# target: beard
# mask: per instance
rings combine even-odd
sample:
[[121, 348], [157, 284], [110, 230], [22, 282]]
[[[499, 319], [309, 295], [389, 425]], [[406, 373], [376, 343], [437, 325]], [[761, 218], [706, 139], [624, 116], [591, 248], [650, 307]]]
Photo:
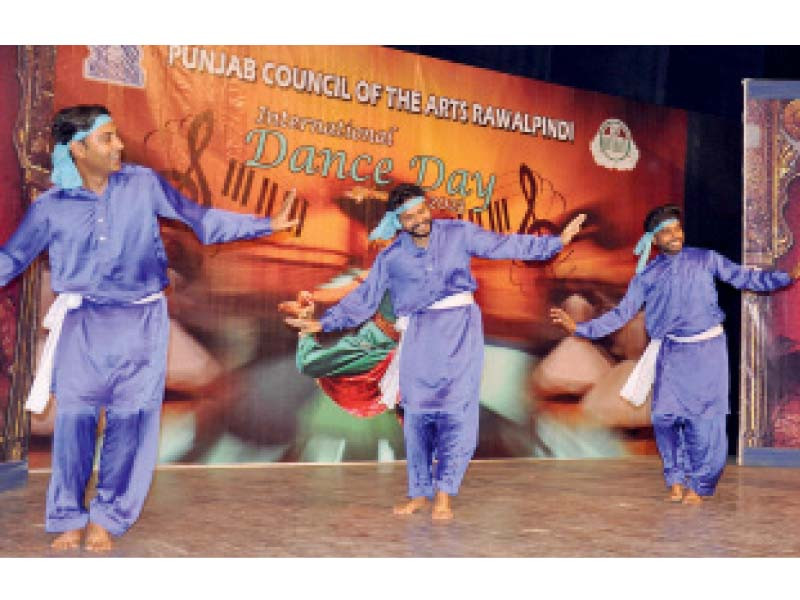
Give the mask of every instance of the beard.
[[429, 220], [419, 223], [410, 228], [406, 230], [412, 237], [418, 237], [422, 238], [426, 237], [430, 235], [431, 227], [431, 220]]
[[682, 250], [683, 246], [683, 242], [682, 239], [679, 243], [677, 241], [673, 243], [660, 245], [658, 246], [659, 252], [666, 254], [676, 254]]

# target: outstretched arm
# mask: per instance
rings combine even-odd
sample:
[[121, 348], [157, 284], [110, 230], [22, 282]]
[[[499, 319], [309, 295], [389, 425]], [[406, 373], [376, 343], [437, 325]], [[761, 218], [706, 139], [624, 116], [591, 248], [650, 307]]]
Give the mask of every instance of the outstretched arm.
[[553, 323], [565, 329], [568, 333], [591, 339], [601, 338], [619, 329], [634, 317], [644, 303], [644, 294], [641, 282], [639, 277], [633, 277], [624, 297], [616, 307], [597, 318], [577, 324], [563, 309], [555, 308], [550, 309], [550, 316]]
[[571, 221], [564, 230], [560, 236], [517, 234], [499, 234], [470, 223], [465, 223], [467, 229], [466, 236], [467, 250], [471, 255], [483, 258], [496, 259], [547, 260], [559, 252], [566, 244], [570, 243], [575, 234], [579, 231], [586, 216], [582, 214]]
[[242, 214], [215, 208], [201, 206], [183, 196], [159, 175], [155, 175], [154, 182], [153, 196], [156, 214], [162, 217], [181, 221], [192, 229], [203, 244], [212, 244], [244, 239], [251, 239], [294, 227], [298, 221], [289, 219], [295, 200], [295, 189], [291, 190], [286, 196], [280, 211], [274, 218]]
[[34, 201], [28, 210], [18, 228], [12, 235], [6, 244], [0, 248], [0, 287], [4, 286], [24, 270], [48, 244], [50, 235], [48, 222], [38, 201]]
[[308, 318], [288, 318], [284, 321], [289, 325], [298, 329], [301, 334], [311, 334], [323, 331], [327, 332], [354, 327], [369, 319], [376, 311], [388, 286], [388, 278], [382, 252], [376, 258], [365, 281], [347, 295], [337, 304], [328, 309], [320, 320]]
[[779, 289], [788, 285], [800, 275], [800, 265], [796, 265], [791, 273], [775, 270], [761, 270], [744, 267], [730, 260], [716, 252], [710, 251], [713, 272], [717, 278], [739, 289], [745, 289], [758, 292], [769, 292]]

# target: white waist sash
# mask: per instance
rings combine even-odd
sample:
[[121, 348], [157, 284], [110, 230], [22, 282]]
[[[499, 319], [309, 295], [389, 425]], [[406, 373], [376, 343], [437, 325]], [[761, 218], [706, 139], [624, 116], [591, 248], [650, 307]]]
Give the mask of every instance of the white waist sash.
[[[656, 366], [656, 361], [662, 343], [662, 339], [652, 339], [648, 345], [627, 380], [620, 393], [621, 396], [635, 406], [641, 406], [645, 401], [654, 381]], [[722, 325], [719, 324], [707, 330], [691, 336], [685, 337], [670, 335], [665, 336], [670, 340], [681, 343], [694, 343], [707, 340], [721, 335], [724, 331]]]
[[[25, 409], [35, 413], [42, 413], [46, 407], [50, 396], [55, 350], [60, 336], [63, 323], [67, 313], [80, 307], [84, 298], [81, 294], [65, 292], [58, 295], [43, 320], [43, 326], [50, 331], [46, 340], [29, 395], [25, 404]], [[165, 296], [161, 291], [129, 303], [133, 304], [143, 304], [155, 301]]]
[[[400, 337], [393, 357], [384, 375], [379, 383], [381, 394], [380, 402], [390, 408], [395, 406], [399, 392], [399, 373], [400, 359], [403, 343], [404, 333], [409, 326], [412, 315], [398, 317], [395, 323], [395, 329], [400, 332]], [[470, 305], [474, 303], [473, 293], [469, 291], [463, 291], [441, 299], [428, 306], [423, 310], [441, 310]]]

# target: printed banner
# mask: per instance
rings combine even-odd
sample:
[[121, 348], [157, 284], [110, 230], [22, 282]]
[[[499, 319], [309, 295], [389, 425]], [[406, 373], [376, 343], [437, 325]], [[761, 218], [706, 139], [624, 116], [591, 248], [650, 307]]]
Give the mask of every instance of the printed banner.
[[[648, 209], [666, 202], [683, 203], [686, 113], [376, 47], [164, 46], [74, 46], [58, 48], [55, 107], [99, 102], [110, 109], [126, 145], [125, 160], [152, 167], [197, 203], [244, 213], [275, 215], [287, 191], [297, 189], [296, 230], [260, 240], [203, 248], [186, 227], [165, 221], [163, 233], [171, 263], [169, 301], [173, 328], [161, 444], [162, 462], [190, 462], [386, 460], [403, 457], [402, 430], [394, 413], [375, 406], [375, 379], [392, 347], [357, 356], [338, 354], [341, 336], [322, 336], [314, 343], [327, 353], [328, 366], [297, 372], [308, 354], [298, 353], [298, 336], [285, 325], [277, 304], [310, 290], [317, 315], [360, 282], [380, 247], [367, 242], [368, 231], [382, 218], [387, 192], [400, 181], [423, 185], [437, 217], [467, 219], [500, 233], [558, 233], [576, 213], [588, 213], [587, 228], [566, 251], [549, 263], [473, 260], [487, 346], [482, 388], [481, 431], [477, 457], [530, 456], [615, 456], [654, 451], [649, 429], [649, 405], [635, 410], [618, 397], [621, 380], [645, 346], [642, 318], [599, 344], [565, 337], [548, 319], [548, 307], [563, 304], [581, 320], [601, 313], [619, 301], [634, 270], [633, 248]], [[365, 341], [354, 332], [344, 333], [349, 349]]]

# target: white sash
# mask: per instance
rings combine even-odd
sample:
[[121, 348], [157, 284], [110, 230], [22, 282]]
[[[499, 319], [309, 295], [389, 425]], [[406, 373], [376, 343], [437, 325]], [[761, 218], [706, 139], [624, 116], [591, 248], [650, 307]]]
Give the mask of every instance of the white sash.
[[[404, 333], [409, 325], [413, 315], [398, 317], [395, 323], [395, 329], [400, 332], [400, 337], [393, 357], [384, 375], [379, 383], [382, 395], [380, 402], [390, 408], [395, 406], [399, 392], [399, 373], [400, 359], [403, 343]], [[443, 298], [426, 307], [425, 310], [443, 310], [473, 304], [475, 300], [471, 291], [464, 291]]]
[[[43, 320], [43, 326], [49, 331], [29, 395], [25, 404], [25, 409], [35, 413], [41, 413], [45, 410], [50, 396], [55, 349], [61, 334], [62, 325], [67, 313], [81, 306], [83, 299], [81, 294], [64, 292], [58, 295]], [[155, 301], [161, 298], [165, 295], [161, 291], [135, 301], [130, 304], [143, 304]]]
[[[656, 361], [662, 343], [662, 339], [652, 339], [648, 345], [627, 380], [620, 393], [621, 396], [635, 406], [639, 406], [644, 403], [653, 384], [656, 370]], [[722, 325], [719, 324], [709, 329], [689, 337], [682, 337], [671, 335], [666, 336], [669, 340], [681, 343], [694, 343], [707, 340], [721, 335], [724, 331]]]

